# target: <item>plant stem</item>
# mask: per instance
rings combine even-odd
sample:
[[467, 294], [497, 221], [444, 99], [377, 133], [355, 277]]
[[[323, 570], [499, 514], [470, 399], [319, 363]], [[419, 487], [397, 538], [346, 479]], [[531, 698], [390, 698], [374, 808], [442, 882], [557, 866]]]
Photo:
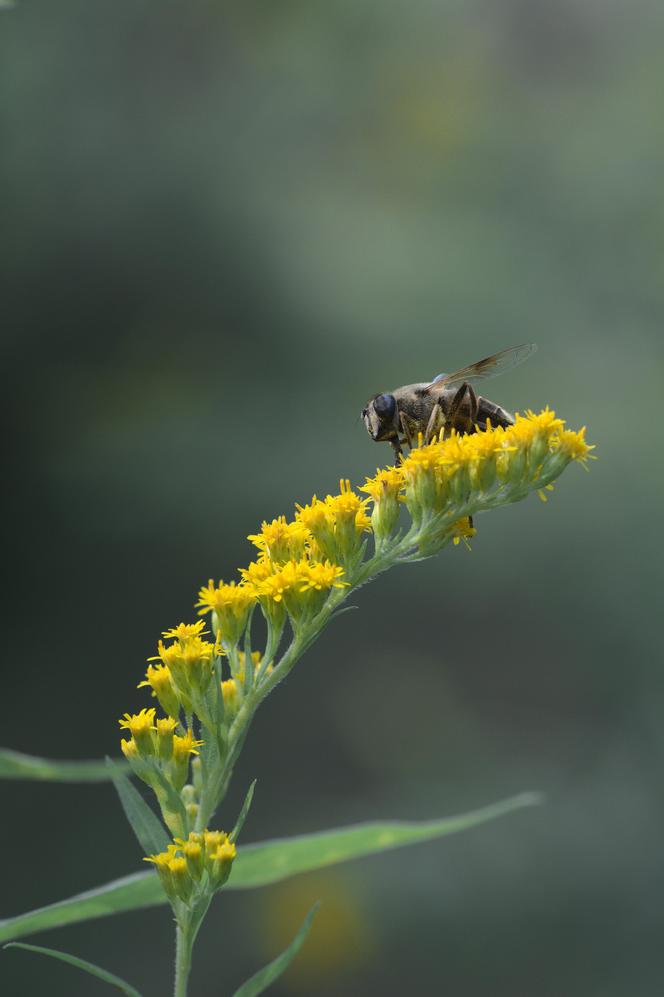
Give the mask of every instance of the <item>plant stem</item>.
[[194, 937], [188, 920], [183, 926], [179, 922], [176, 927], [176, 955], [175, 976], [174, 997], [187, 997], [188, 980], [191, 967], [191, 960]]
[[[399, 561], [407, 559], [417, 547], [422, 536], [431, 525], [428, 519], [416, 526], [412, 526], [405, 535], [383, 549], [376, 551], [373, 557], [356, 565], [354, 570], [349, 574], [350, 587], [332, 591], [323, 609], [297, 633], [271, 674], [263, 679], [260, 671], [261, 681], [248, 691], [244, 702], [229, 731], [228, 753], [215, 769], [209, 772], [206, 788], [200, 802], [195, 830], [201, 831], [207, 824], [225, 796], [235, 763], [242, 747], [255, 713], [259, 706], [276, 685], [288, 675], [298, 660], [317, 638], [332, 615], [346, 600], [353, 590], [370, 581]], [[279, 642], [282, 633], [274, 634], [270, 625], [268, 631], [268, 651], [264, 660], [269, 663], [272, 654]]]

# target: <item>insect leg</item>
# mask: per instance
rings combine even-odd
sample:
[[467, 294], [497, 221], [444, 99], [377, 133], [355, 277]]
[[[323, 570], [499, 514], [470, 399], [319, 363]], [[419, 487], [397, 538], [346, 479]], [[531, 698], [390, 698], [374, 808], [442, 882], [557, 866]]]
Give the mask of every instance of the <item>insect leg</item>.
[[418, 426], [416, 422], [409, 417], [406, 413], [400, 411], [400, 424], [408, 446], [411, 450], [413, 447], [413, 441], [417, 441]]
[[504, 428], [514, 424], [515, 421], [514, 416], [505, 409], [483, 397], [479, 397], [479, 417], [478, 421], [482, 429], [486, 427], [487, 419], [490, 419], [492, 427], [502, 426]]
[[433, 439], [438, 434], [444, 429], [445, 421], [444, 413], [439, 402], [436, 402], [432, 409], [424, 438], [426, 443], [430, 443]]
[[446, 427], [453, 428], [460, 433], [474, 433], [478, 418], [479, 405], [477, 396], [473, 388], [468, 382], [464, 382], [457, 391], [451, 403]]

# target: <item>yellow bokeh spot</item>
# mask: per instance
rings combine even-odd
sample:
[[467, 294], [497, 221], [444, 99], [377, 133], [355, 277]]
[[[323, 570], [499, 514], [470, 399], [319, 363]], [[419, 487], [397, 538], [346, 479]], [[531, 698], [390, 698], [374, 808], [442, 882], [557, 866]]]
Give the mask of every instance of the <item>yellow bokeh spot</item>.
[[306, 913], [317, 899], [321, 904], [305, 942], [300, 951], [282, 978], [288, 992], [309, 997], [324, 987], [327, 994], [337, 987], [339, 994], [354, 994], [352, 976], [361, 966], [369, 964], [376, 957], [377, 943], [371, 930], [368, 913], [362, 909], [361, 899], [353, 880], [336, 869], [330, 873], [320, 873], [289, 880], [266, 892], [260, 914], [262, 956], [267, 962], [288, 946], [299, 929]]

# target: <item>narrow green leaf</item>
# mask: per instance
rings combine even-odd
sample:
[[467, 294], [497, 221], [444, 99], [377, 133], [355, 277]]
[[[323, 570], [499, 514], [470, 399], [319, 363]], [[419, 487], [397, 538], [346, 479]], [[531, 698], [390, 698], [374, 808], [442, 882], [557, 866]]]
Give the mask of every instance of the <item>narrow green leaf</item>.
[[41, 931], [127, 911], [163, 904], [167, 902], [163, 889], [156, 873], [150, 871], [134, 873], [74, 896], [14, 917], [0, 921], [0, 943]]
[[[292, 876], [366, 855], [374, 854], [415, 842], [430, 840], [472, 828], [514, 811], [542, 803], [541, 797], [535, 793], [525, 793], [512, 798], [460, 816], [422, 822], [375, 822], [319, 833], [269, 841], [240, 847], [230, 879], [225, 889], [249, 889], [274, 883]], [[127, 876], [86, 892], [41, 908], [0, 922], [0, 942], [20, 937], [34, 932], [111, 914], [166, 903], [166, 898], [156, 873], [146, 872]]]
[[285, 951], [248, 980], [235, 992], [234, 997], [257, 997], [262, 993], [284, 972], [301, 948], [311, 927], [312, 921], [319, 906], [317, 902], [308, 913], [302, 925], [291, 943]]
[[249, 811], [253, 798], [256, 782], [256, 780], [253, 780], [246, 795], [243, 805], [234, 827], [229, 837], [232, 842], [236, 841], [242, 829]]
[[[111, 781], [112, 776], [104, 760], [78, 761], [58, 761], [31, 756], [9, 749], [0, 748], [0, 779], [31, 780], [50, 781], [70, 783]], [[121, 773], [129, 770], [128, 764], [122, 760], [114, 763]]]
[[541, 795], [534, 793], [525, 793], [509, 799], [462, 815], [422, 822], [385, 821], [368, 823], [284, 839], [276, 839], [240, 848], [226, 889], [251, 888], [268, 885], [298, 874], [401, 846], [434, 839], [469, 829], [516, 810], [541, 803]]
[[163, 825], [135, 787], [123, 774], [117, 771], [113, 763], [108, 758], [107, 762], [116, 789], [125, 814], [145, 854], [148, 855], [164, 851], [171, 842]]
[[2, 947], [6, 948], [18, 948], [48, 956], [60, 960], [95, 976], [118, 989], [128, 997], [141, 997], [140, 993], [133, 987], [115, 975], [87, 961], [66, 953], [48, 948], [17, 942], [12, 942]]

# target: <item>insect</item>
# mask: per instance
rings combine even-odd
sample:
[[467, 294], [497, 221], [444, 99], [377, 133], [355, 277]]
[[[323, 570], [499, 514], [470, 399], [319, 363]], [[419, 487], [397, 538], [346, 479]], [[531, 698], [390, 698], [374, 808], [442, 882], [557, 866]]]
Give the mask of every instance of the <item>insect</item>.
[[472, 433], [478, 429], [485, 429], [489, 419], [493, 427], [514, 425], [514, 416], [499, 405], [476, 393], [474, 384], [510, 370], [530, 357], [537, 349], [536, 344], [523, 344], [488, 357], [449, 375], [440, 374], [432, 382], [406, 385], [387, 393], [373, 395], [361, 413], [368, 433], [373, 440], [389, 442], [395, 453], [397, 463], [403, 459], [402, 444], [416, 445], [421, 432], [426, 443], [442, 432], [443, 437], [449, 436], [452, 430], [462, 433]]

